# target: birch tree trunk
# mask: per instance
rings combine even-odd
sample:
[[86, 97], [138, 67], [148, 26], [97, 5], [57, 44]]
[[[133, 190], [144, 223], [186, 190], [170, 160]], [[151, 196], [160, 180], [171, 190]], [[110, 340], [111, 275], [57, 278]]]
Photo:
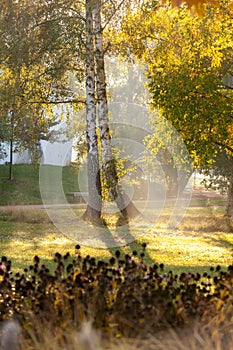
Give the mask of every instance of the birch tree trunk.
[[140, 213], [124, 192], [119, 184], [116, 169], [115, 160], [112, 153], [111, 138], [109, 126], [108, 107], [106, 88], [106, 81], [104, 57], [103, 38], [103, 31], [101, 21], [101, 0], [95, 0], [93, 8], [93, 23], [95, 38], [95, 52], [96, 74], [96, 83], [97, 105], [97, 111], [100, 133], [100, 140], [102, 149], [102, 153], [105, 181], [109, 194], [110, 198], [115, 201], [122, 214], [126, 217], [134, 217]]
[[114, 162], [112, 154], [111, 141], [109, 126], [108, 107], [106, 89], [106, 82], [105, 69], [103, 47], [101, 17], [100, 13], [101, 9], [101, 0], [95, 0], [93, 8], [93, 22], [95, 38], [95, 52], [96, 74], [96, 84], [97, 106], [97, 111], [98, 121], [100, 133], [100, 139], [102, 150], [102, 156], [104, 164], [104, 168], [106, 184], [110, 193], [109, 194], [112, 199], [115, 199], [117, 194], [116, 191], [116, 187], [117, 183], [115, 167], [113, 163]]
[[95, 88], [95, 72], [94, 49], [93, 24], [93, 0], [86, 0], [86, 29], [87, 33], [86, 44], [86, 129], [87, 145], [88, 157], [87, 162], [88, 184], [89, 197], [87, 207], [82, 219], [98, 224], [100, 220], [101, 216], [102, 203], [100, 173], [99, 164], [98, 144], [96, 130], [96, 111]]
[[233, 176], [231, 176], [231, 177], [228, 189], [228, 194], [226, 210], [225, 215], [232, 218], [233, 216]]

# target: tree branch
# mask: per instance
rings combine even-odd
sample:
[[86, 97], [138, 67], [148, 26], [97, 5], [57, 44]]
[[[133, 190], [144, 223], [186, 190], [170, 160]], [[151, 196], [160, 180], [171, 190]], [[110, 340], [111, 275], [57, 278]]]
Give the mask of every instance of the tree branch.
[[126, 0], [122, 0], [118, 6], [114, 6], [114, 10], [110, 17], [108, 19], [105, 23], [103, 27], [102, 28], [102, 32], [110, 22], [115, 15], [116, 13], [120, 8], [125, 1]]
[[[48, 19], [46, 19], [40, 22], [38, 22], [30, 29], [33, 30], [46, 24], [52, 23], [56, 23], [63, 20], [72, 19], [77, 19], [77, 18], [85, 22], [85, 18], [82, 16], [76, 11], [76, 14], [79, 14], [75, 16], [64, 16], [56, 17]], [[71, 8], [72, 11], [75, 11], [73, 10], [75, 9]]]
[[28, 101], [28, 103], [33, 104], [48, 104], [46, 105], [53, 104], [76, 104], [78, 103], [86, 105], [86, 102], [84, 100], [80, 100], [72, 99], [71, 100], [57, 101]]

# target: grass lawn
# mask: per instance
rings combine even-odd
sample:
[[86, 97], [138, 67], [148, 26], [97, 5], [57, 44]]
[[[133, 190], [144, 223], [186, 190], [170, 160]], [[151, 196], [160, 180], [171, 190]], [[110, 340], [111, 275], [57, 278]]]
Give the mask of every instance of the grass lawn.
[[[68, 267], [77, 253], [75, 249], [76, 244], [81, 243], [81, 255], [84, 257], [88, 255], [103, 260], [108, 260], [119, 250], [122, 256], [137, 252], [136, 261], [143, 259], [147, 264], [160, 263], [159, 276], [172, 270], [173, 274], [179, 275], [183, 272], [200, 273], [208, 272], [208, 284], [210, 280], [209, 276], [215, 277], [216, 270], [211, 268], [221, 265], [221, 272], [233, 263], [233, 221], [224, 217], [226, 197], [198, 194], [194, 195], [183, 219], [175, 230], [166, 228], [173, 209], [172, 201], [166, 203], [156, 222], [149, 221], [143, 216], [126, 225], [129, 241], [127, 245], [104, 249], [91, 235], [92, 231], [88, 230], [80, 223], [80, 218], [85, 209], [85, 205], [72, 203], [70, 208], [64, 205], [48, 207], [47, 211], [41, 206], [35, 205], [42, 203], [40, 196], [38, 168], [30, 166], [18, 165], [14, 167], [15, 181], [11, 182], [7, 180], [7, 166], [0, 166], [0, 258], [5, 256], [12, 261], [11, 271], [24, 273], [24, 269], [34, 264], [33, 258], [37, 255], [41, 258], [40, 262], [45, 264], [52, 273], [56, 265], [53, 261], [56, 251], [64, 255], [69, 252], [71, 256], [63, 261]], [[230, 337], [224, 338], [232, 326], [232, 321], [227, 320], [227, 313], [223, 305], [223, 312], [219, 311], [219, 315], [204, 327], [198, 324], [193, 326], [192, 322], [183, 329], [170, 329], [160, 332], [143, 344], [141, 339], [136, 340], [123, 338], [116, 342], [104, 344], [103, 348], [114, 349], [168, 349], [229, 349], [232, 342]], [[29, 337], [24, 338], [22, 348], [32, 349], [29, 339], [32, 338], [36, 349], [50, 349], [51, 343], [54, 350], [62, 348], [55, 343], [67, 336], [67, 326], [63, 337], [62, 329], [57, 332], [57, 328], [52, 329], [42, 324], [40, 319], [35, 321], [32, 314], [32, 320], [28, 319], [32, 327], [28, 331]], [[64, 193], [78, 191], [77, 180], [77, 174], [74, 169], [66, 167], [62, 169], [62, 183]], [[107, 239], [115, 234], [118, 229], [115, 224], [119, 218], [118, 214], [110, 212], [105, 218], [108, 224], [103, 237]], [[63, 344], [63, 348], [71, 349], [80, 348], [80, 343], [76, 344], [77, 336], [77, 329], [74, 336], [68, 326], [71, 335], [68, 346]], [[53, 224], [51, 213], [55, 213], [55, 217], [64, 219], [63, 232]], [[45, 166], [45, 172], [53, 176], [56, 183], [56, 173], [61, 174], [61, 168]], [[75, 239], [71, 239], [71, 235], [66, 235], [73, 226], [78, 235]], [[93, 342], [96, 338], [96, 333], [87, 334], [91, 340], [90, 349], [94, 347]], [[77, 237], [83, 242], [90, 237], [95, 244], [85, 245], [80, 242]], [[149, 217], [153, 219], [155, 214], [150, 201]], [[68, 218], [71, 211], [77, 219], [73, 222]], [[50, 197], [56, 199], [56, 193], [51, 189]], [[50, 183], [45, 181], [44, 185], [50, 192]], [[125, 322], [127, 328], [129, 314], [127, 310]], [[121, 314], [117, 316], [120, 325], [123, 319]], [[40, 341], [34, 336], [39, 329]], [[145, 252], [142, 248], [142, 243], [146, 243], [147, 247]], [[58, 300], [60, 304], [62, 295], [57, 293]], [[67, 301], [67, 293], [64, 293], [63, 302]], [[139, 330], [143, 320], [140, 314]], [[219, 346], [224, 342], [227, 347]], [[116, 327], [116, 321], [110, 326]], [[143, 206], [143, 202], [139, 202], [139, 206]], [[134, 307], [130, 312], [136, 311]], [[178, 309], [179, 317], [181, 308]], [[84, 348], [90, 343], [85, 343]], [[22, 206], [30, 204], [34, 206]]]
[[[229, 266], [233, 262], [233, 230], [232, 223], [223, 216], [226, 197], [206, 197], [202, 198], [193, 197], [185, 216], [177, 229], [167, 231], [166, 224], [170, 216], [169, 207], [165, 208], [154, 226], [141, 220], [134, 225], [130, 233], [131, 237], [129, 244], [124, 247], [108, 249], [100, 249], [100, 245], [96, 244], [89, 247], [82, 244], [82, 255], [88, 254], [103, 259], [109, 259], [118, 248], [124, 254], [131, 254], [134, 250], [141, 251], [141, 243], [147, 243], [147, 250], [144, 258], [147, 263], [157, 262], [165, 264], [165, 268], [179, 271], [184, 270], [203, 270], [215, 265]], [[21, 269], [29, 265], [35, 255], [39, 255], [49, 266], [56, 251], [65, 254], [68, 250], [73, 256], [75, 252], [75, 245], [80, 242], [61, 233], [52, 223], [45, 210], [41, 209], [26, 209], [21, 207], [9, 208], [5, 207], [0, 210], [0, 256], [6, 256], [12, 260], [14, 269]], [[11, 183], [7, 179], [8, 165], [0, 166], [0, 205], [41, 204], [39, 185], [39, 168], [29, 165], [14, 165], [14, 171], [15, 181]], [[78, 191], [77, 173], [73, 167], [63, 167], [62, 172], [62, 182], [64, 193]], [[80, 217], [84, 210], [85, 206], [72, 206], [74, 214]], [[80, 237], [85, 237], [87, 231], [77, 224]], [[57, 167], [45, 166], [47, 172], [62, 171]], [[112, 222], [109, 220], [109, 235], [113, 232]], [[60, 208], [64, 214], [68, 208]]]
[[[170, 231], [165, 230], [162, 223], [167, 221], [166, 211], [154, 228], [148, 227], [142, 223], [137, 226], [135, 230], [136, 239], [128, 245], [124, 247], [108, 249], [100, 249], [96, 247], [92, 247], [82, 246], [81, 252], [84, 256], [88, 254], [103, 259], [109, 259], [118, 248], [124, 254], [131, 254], [133, 250], [141, 251], [141, 243], [147, 243], [146, 253], [144, 258], [147, 263], [157, 262], [165, 264], [166, 269], [180, 272], [184, 270], [193, 272], [197, 270], [201, 272], [212, 266], [220, 265], [225, 266], [232, 264], [233, 259], [233, 235], [231, 222], [227, 222], [223, 214], [224, 207], [219, 204], [218, 200], [212, 198], [207, 205], [201, 200], [199, 204], [193, 201], [178, 229]], [[75, 245], [80, 242], [71, 239], [60, 233], [58, 229], [51, 223], [49, 218], [43, 209], [38, 210], [18, 209], [0, 210], [0, 256], [5, 255], [13, 261], [13, 268], [20, 269], [30, 265], [35, 255], [39, 255], [46, 264], [50, 265], [54, 255], [57, 251], [64, 254], [68, 251], [73, 255], [75, 254]], [[84, 209], [84, 207], [74, 207], [74, 212], [80, 216]], [[85, 231], [81, 234], [85, 235]]]
[[[18, 164], [13, 166], [13, 171], [14, 179], [11, 183], [8, 179], [9, 165], [0, 165], [0, 205], [42, 204], [39, 183], [39, 166], [27, 165], [22, 164]], [[74, 192], [79, 191], [77, 177], [77, 172], [75, 167], [69, 167], [67, 166], [62, 168], [59, 166], [43, 165], [42, 167], [47, 171], [49, 177], [49, 172], [55, 181], [56, 177], [56, 174], [62, 171], [62, 180], [63, 190], [65, 194], [69, 192]], [[51, 193], [51, 197], [54, 198], [56, 197], [56, 193]]]

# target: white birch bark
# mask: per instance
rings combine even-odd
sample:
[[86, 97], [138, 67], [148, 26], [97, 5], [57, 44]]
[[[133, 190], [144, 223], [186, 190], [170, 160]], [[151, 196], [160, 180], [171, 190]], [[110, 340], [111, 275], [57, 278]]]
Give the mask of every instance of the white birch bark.
[[95, 72], [94, 49], [93, 22], [92, 8], [93, 4], [93, 0], [86, 0], [86, 29], [87, 33], [86, 46], [86, 130], [87, 144], [88, 158], [87, 163], [89, 199], [87, 208], [83, 218], [87, 220], [94, 221], [99, 219], [101, 215], [102, 202], [101, 193], [101, 184], [100, 180], [99, 161], [98, 146], [96, 130], [96, 111], [95, 88]]
[[102, 155], [106, 184], [108, 188], [110, 198], [116, 201], [118, 207], [124, 216], [129, 217], [133, 217], [139, 214], [136, 208], [125, 193], [122, 190], [119, 184], [116, 170], [115, 161], [112, 153], [111, 138], [109, 126], [108, 107], [106, 88], [105, 63], [104, 62], [103, 31], [101, 21], [101, 0], [95, 0], [93, 8], [93, 25], [95, 37], [95, 52], [96, 74], [96, 82], [97, 104], [97, 111], [100, 133], [100, 140], [102, 148]]
[[101, 0], [95, 0], [93, 10], [93, 22], [95, 38], [95, 52], [96, 74], [96, 83], [97, 105], [97, 112], [100, 134], [100, 139], [102, 150], [102, 154], [105, 177], [106, 185], [108, 187], [110, 198], [115, 199], [117, 195], [116, 190], [117, 181], [116, 178], [116, 173], [114, 165], [114, 161], [112, 153], [111, 140], [109, 126], [108, 107], [106, 89], [106, 81], [105, 70], [103, 42], [102, 36], [101, 15]]

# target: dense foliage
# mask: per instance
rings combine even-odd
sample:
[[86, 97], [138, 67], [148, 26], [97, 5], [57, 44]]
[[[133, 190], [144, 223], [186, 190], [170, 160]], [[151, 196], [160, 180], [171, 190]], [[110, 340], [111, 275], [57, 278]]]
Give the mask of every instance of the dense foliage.
[[[165, 120], [170, 122], [182, 138], [193, 161], [193, 166], [203, 169], [211, 169], [214, 163], [215, 176], [214, 181], [221, 187], [227, 189], [229, 199], [225, 215], [233, 216], [232, 202], [233, 184], [230, 168], [228, 173], [224, 170], [224, 166], [219, 166], [219, 159], [224, 153], [230, 161], [233, 153], [232, 141], [232, 128], [233, 124], [232, 113], [232, 59], [233, 49], [231, 1], [219, 1], [218, 6], [196, 1], [187, 1], [191, 9], [184, 5], [177, 8], [167, 4], [163, 6], [158, 2], [152, 1], [144, 4], [141, 11], [126, 15], [119, 36], [113, 35], [117, 48], [121, 55], [134, 57], [146, 65], [146, 74], [151, 95], [151, 104], [158, 113], [157, 117], [152, 116], [151, 123], [153, 130], [153, 135], [147, 139], [148, 147], [154, 154], [158, 153], [161, 147], [161, 142], [157, 135], [162, 133], [164, 140], [170, 139], [170, 133], [164, 133], [163, 126]], [[201, 6], [205, 11], [201, 15], [194, 11], [191, 5]]]
[[146, 265], [143, 259], [145, 254], [146, 244], [142, 244], [142, 251], [138, 254], [134, 251], [131, 256], [127, 255], [123, 256], [120, 251], [116, 251], [114, 256], [108, 261], [97, 260], [90, 256], [82, 257], [79, 244], [76, 248], [76, 255], [72, 258], [68, 252], [63, 256], [59, 253], [55, 253], [53, 273], [45, 266], [38, 256], [34, 256], [34, 262], [22, 273], [11, 273], [11, 262], [5, 257], [1, 257], [0, 274], [0, 311], [1, 321], [15, 315], [26, 329], [32, 315], [38, 316], [42, 324], [52, 324], [60, 329], [75, 327], [79, 329], [84, 321], [88, 320], [92, 322], [94, 327], [109, 335], [120, 336], [147, 336], [167, 327], [183, 326], [196, 318], [203, 323], [215, 318], [217, 323], [225, 322], [232, 319], [233, 313], [232, 299], [233, 275], [233, 266], [229, 266], [227, 271], [223, 271], [220, 266], [213, 268], [207, 273], [183, 273], [176, 275], [171, 271], [165, 273], [163, 264]]
[[[71, 109], [67, 107], [73, 102], [73, 106], [78, 106], [77, 95], [69, 90], [67, 71], [79, 68], [79, 76], [83, 76], [83, 70], [79, 63], [80, 51], [80, 32], [84, 31], [77, 13], [74, 20], [73, 10], [68, 0], [58, 4], [51, 1], [36, 1], [32, 2], [27, 0], [18, 1], [14, 0], [8, 0], [3, 2], [0, 8], [0, 73], [1, 77], [0, 86], [0, 143], [9, 144], [10, 162], [12, 166], [13, 152], [21, 152], [26, 149], [30, 152], [31, 162], [38, 162], [41, 156], [40, 140], [49, 140], [53, 142], [58, 139], [59, 132], [54, 129], [65, 115], [68, 119]], [[13, 181], [13, 173], [11, 165], [9, 179]], [[72, 27], [72, 37], [70, 33]]]
[[[228, 8], [226, 3], [221, 2], [218, 9], [210, 6], [206, 8], [205, 16], [201, 17], [192, 14], [186, 7], [176, 8], [169, 6], [161, 7], [157, 4], [145, 5], [141, 12], [127, 15], [123, 23], [121, 35], [115, 37], [120, 53], [125, 55], [132, 54], [146, 64], [149, 89], [152, 97], [151, 102], [161, 115], [171, 122], [182, 137], [196, 166], [206, 166], [211, 163], [217, 152], [216, 144], [227, 152], [232, 153], [232, 70], [231, 62], [232, 52], [232, 12]], [[152, 121], [152, 126], [156, 130], [158, 121]], [[156, 131], [152, 138], [156, 139]]]

